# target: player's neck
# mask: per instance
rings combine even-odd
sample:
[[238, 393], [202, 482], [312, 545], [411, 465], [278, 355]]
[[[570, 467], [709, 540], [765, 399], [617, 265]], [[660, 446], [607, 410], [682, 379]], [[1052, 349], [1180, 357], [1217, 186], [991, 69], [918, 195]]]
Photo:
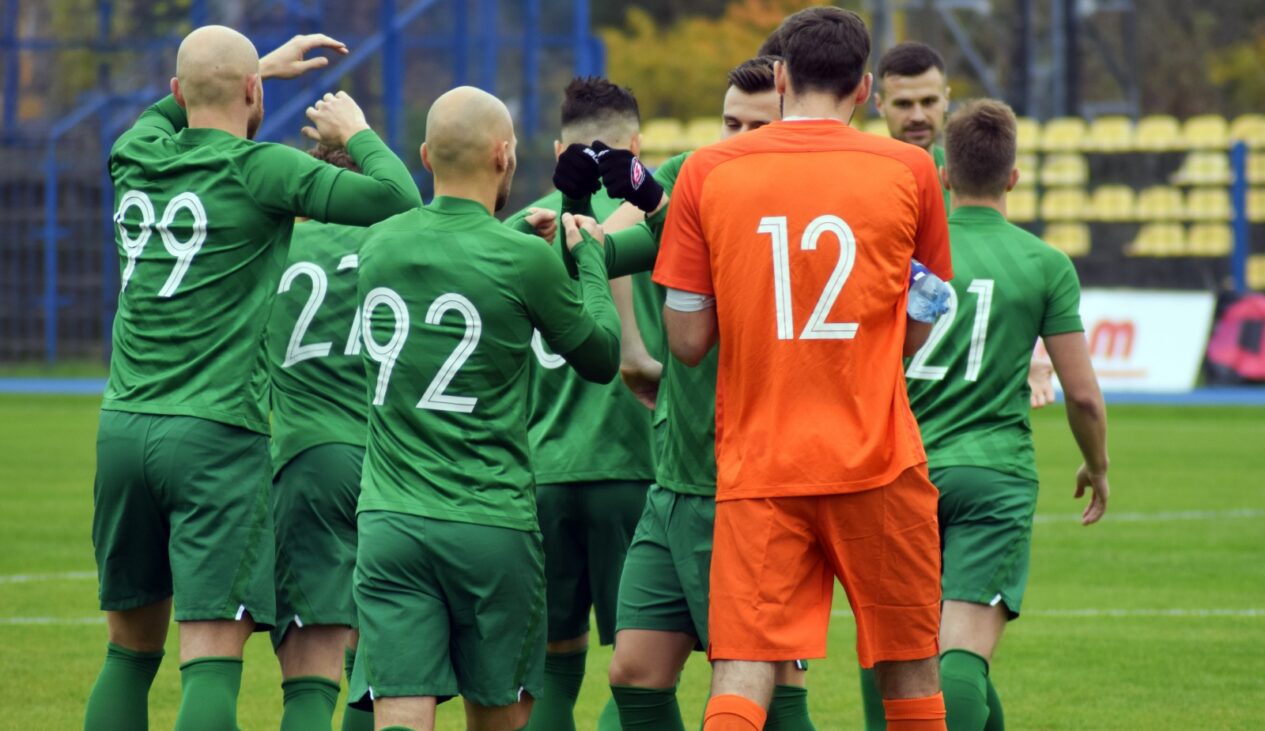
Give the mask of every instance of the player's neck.
[[794, 117], [835, 119], [845, 124], [849, 123], [854, 113], [855, 105], [850, 96], [840, 99], [830, 94], [820, 94], [814, 93], [792, 95], [788, 93], [784, 98], [783, 117], [787, 118]]
[[450, 197], [470, 200], [480, 203], [490, 212], [495, 211], [498, 186], [496, 182], [492, 182], [480, 180], [456, 180], [435, 178], [435, 197]]
[[247, 120], [220, 110], [212, 109], [188, 110], [188, 127], [192, 129], [197, 128], [218, 129], [238, 137], [247, 138]]
[[951, 192], [951, 202], [954, 210], [964, 207], [976, 207], [989, 208], [998, 211], [1003, 217], [1007, 216], [1006, 198], [1004, 195], [996, 198], [990, 197], [960, 196], [955, 193]]

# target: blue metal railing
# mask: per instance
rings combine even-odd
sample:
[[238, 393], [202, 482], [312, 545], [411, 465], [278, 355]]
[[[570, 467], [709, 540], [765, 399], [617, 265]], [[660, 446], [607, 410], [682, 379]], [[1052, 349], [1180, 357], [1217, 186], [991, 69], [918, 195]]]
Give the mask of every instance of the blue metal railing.
[[1233, 212], [1232, 223], [1234, 245], [1231, 257], [1231, 269], [1235, 292], [1242, 293], [1248, 290], [1247, 274], [1248, 262], [1251, 250], [1250, 224], [1248, 206], [1249, 177], [1248, 173], [1249, 151], [1248, 145], [1241, 140], [1232, 144], [1230, 156], [1232, 171], [1231, 199]]

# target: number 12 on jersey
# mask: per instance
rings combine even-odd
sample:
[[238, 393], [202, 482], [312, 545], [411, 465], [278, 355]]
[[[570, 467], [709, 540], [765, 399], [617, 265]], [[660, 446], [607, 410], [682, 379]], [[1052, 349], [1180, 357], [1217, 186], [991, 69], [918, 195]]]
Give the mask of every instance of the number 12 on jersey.
[[[991, 279], [975, 279], [967, 287], [967, 292], [976, 295], [976, 307], [964, 378], [968, 383], [977, 381], [981, 371], [984, 351], [986, 345], [995, 281]], [[947, 377], [948, 366], [932, 366], [928, 362], [950, 330], [958, 312], [959, 299], [955, 289], [949, 288], [949, 311], [937, 320], [926, 342], [911, 359], [906, 375], [908, 379], [940, 381]]]
[[[828, 232], [836, 237], [840, 246], [839, 258], [809, 319], [799, 336], [801, 340], [854, 339], [860, 324], [855, 322], [827, 323], [826, 319], [840, 294], [855, 264], [857, 244], [852, 230], [848, 224], [839, 217], [827, 214], [814, 218], [805, 229], [800, 241], [801, 251], [815, 251], [821, 238]], [[771, 236], [777, 340], [795, 340], [794, 331], [793, 301], [790, 274], [789, 224], [786, 216], [765, 216], [761, 220], [756, 232]]]

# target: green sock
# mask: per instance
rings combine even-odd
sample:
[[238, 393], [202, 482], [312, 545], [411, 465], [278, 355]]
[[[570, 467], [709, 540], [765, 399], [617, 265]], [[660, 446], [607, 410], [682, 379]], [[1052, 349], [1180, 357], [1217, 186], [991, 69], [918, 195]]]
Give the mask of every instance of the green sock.
[[579, 694], [585, 671], [587, 649], [566, 653], [549, 653], [545, 655], [543, 692], [541, 697], [535, 699], [530, 720], [526, 728], [532, 731], [575, 731], [574, 707]]
[[139, 652], [108, 643], [106, 658], [87, 702], [84, 725], [85, 731], [148, 731], [148, 692], [162, 660], [163, 652]]
[[988, 718], [989, 712], [987, 701], [987, 662], [980, 656], [967, 650], [953, 649], [942, 654], [940, 661], [941, 685], [947, 714], [945, 723], [950, 731], [983, 731]]
[[987, 702], [989, 710], [989, 716], [983, 731], [1004, 731], [1005, 727], [1004, 714], [1000, 699], [992, 682], [990, 677], [986, 677], [986, 682]]
[[677, 699], [675, 687], [658, 689], [621, 686], [611, 686], [612, 695], [618, 708], [620, 725], [623, 731], [684, 731], [684, 725]]
[[339, 684], [321, 676], [305, 676], [282, 681], [284, 707], [280, 730], [285, 731], [306, 731], [327, 730], [331, 728], [333, 715], [339, 692]]
[[865, 724], [865, 731], [886, 731], [886, 718], [881, 695], [873, 668], [860, 668], [860, 682]]
[[765, 731], [817, 731], [809, 716], [807, 698], [807, 688], [785, 685], [776, 685], [774, 691], [766, 722], [764, 727]]
[[[343, 708], [342, 731], [374, 731], [373, 712], [356, 709], [348, 705]], [[345, 648], [344, 663], [345, 677], [349, 686], [356, 654], [355, 648]]]
[[229, 731], [237, 728], [237, 697], [240, 689], [242, 669], [242, 659], [234, 657], [203, 657], [184, 663], [180, 666], [182, 681], [182, 697], [174, 731]]
[[618, 707], [613, 696], [608, 700], [599, 717], [596, 731], [621, 731], [621, 725]]

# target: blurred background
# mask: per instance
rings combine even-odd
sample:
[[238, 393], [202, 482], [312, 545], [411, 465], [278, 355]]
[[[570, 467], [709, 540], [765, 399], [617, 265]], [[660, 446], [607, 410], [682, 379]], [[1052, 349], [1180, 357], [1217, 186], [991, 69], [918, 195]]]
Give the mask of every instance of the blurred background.
[[[749, 57], [786, 14], [817, 3], [797, 0], [400, 0], [0, 0], [0, 377], [102, 376], [109, 354], [109, 333], [119, 286], [111, 218], [114, 203], [105, 160], [110, 144], [143, 107], [165, 94], [179, 39], [193, 27], [218, 22], [241, 29], [264, 53], [296, 33], [324, 31], [348, 43], [353, 55], [298, 81], [268, 83], [262, 139], [298, 144], [303, 108], [325, 91], [344, 88], [360, 101], [372, 123], [410, 166], [426, 196], [431, 184], [416, 155], [430, 101], [452, 85], [475, 84], [504, 98], [517, 118], [520, 164], [511, 211], [548, 188], [561, 89], [573, 74], [604, 74], [633, 89], [641, 103], [647, 162], [718, 140], [726, 70]], [[1258, 0], [856, 0], [833, 3], [863, 13], [872, 28], [875, 56], [903, 39], [925, 41], [944, 54], [954, 102], [982, 95], [1007, 100], [1021, 117], [1020, 186], [1010, 198], [1010, 217], [1071, 256], [1086, 287], [1087, 335], [1108, 390], [1183, 393], [1199, 385], [1265, 382], [1265, 114], [1265, 10]], [[871, 107], [853, 123], [876, 134], [888, 134]]]

